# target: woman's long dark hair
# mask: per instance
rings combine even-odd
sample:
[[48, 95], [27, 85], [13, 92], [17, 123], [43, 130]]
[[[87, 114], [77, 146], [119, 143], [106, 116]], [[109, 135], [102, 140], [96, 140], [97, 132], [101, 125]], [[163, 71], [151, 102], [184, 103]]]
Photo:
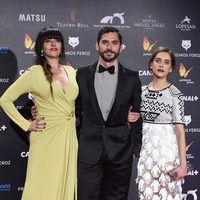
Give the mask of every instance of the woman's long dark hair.
[[64, 60], [65, 56], [64, 40], [63, 36], [59, 30], [52, 27], [48, 27], [50, 28], [45, 28], [40, 31], [36, 39], [35, 50], [36, 56], [36, 64], [38, 64], [42, 66], [44, 73], [46, 77], [50, 84], [50, 89], [52, 97], [53, 95], [53, 87], [52, 89], [53, 74], [51, 71], [51, 66], [47, 63], [45, 58], [42, 52], [43, 52], [43, 44], [45, 40], [50, 39], [56, 39], [60, 41], [62, 45], [61, 49], [60, 60], [59, 62], [61, 62]]

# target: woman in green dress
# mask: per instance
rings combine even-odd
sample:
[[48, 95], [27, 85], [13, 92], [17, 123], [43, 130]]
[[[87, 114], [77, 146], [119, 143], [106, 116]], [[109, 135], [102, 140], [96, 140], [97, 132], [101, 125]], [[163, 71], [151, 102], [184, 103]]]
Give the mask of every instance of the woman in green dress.
[[[27, 69], [25, 73], [14, 82], [0, 98], [0, 105], [10, 118], [25, 131], [30, 131], [30, 143], [29, 154], [26, 178], [24, 189], [22, 196], [22, 200], [77, 200], [77, 143], [75, 123], [75, 100], [78, 94], [78, 86], [76, 80], [76, 71], [72, 67], [61, 64], [61, 59], [65, 54], [63, 36], [59, 30], [52, 28], [45, 28], [37, 35], [35, 50], [37, 58], [36, 64]], [[37, 108], [38, 118], [32, 121], [29, 121], [22, 117], [22, 116], [15, 107], [13, 103], [18, 97], [25, 93], [32, 93]]]

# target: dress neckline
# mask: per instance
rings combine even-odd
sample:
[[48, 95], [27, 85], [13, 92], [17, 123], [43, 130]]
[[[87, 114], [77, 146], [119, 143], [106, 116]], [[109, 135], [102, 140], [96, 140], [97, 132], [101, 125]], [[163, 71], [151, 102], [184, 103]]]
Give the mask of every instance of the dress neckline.
[[66, 70], [65, 66], [61, 65], [61, 66], [63, 69], [65, 73], [67, 78], [67, 82], [65, 87], [64, 88], [60, 87], [60, 86], [57, 82], [57, 80], [53, 80], [53, 82], [60, 91], [65, 95], [67, 93], [67, 89], [69, 82], [69, 77], [67, 69]]
[[156, 89], [151, 89], [151, 82], [147, 87], [149, 91], [156, 92], [163, 91], [170, 87], [172, 84], [170, 83], [165, 87], [161, 89], [155, 90]]

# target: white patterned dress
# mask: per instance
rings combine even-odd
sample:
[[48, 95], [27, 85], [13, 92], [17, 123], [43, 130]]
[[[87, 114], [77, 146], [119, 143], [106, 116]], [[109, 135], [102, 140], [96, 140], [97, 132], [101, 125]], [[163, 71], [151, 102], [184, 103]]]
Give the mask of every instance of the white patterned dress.
[[167, 173], [172, 169], [176, 167], [180, 163], [179, 156], [178, 146], [176, 136], [174, 124], [179, 123], [183, 123], [184, 111], [184, 105], [183, 101], [182, 94], [174, 85], [170, 84], [169, 86], [161, 90], [155, 91], [150, 89], [150, 86], [142, 86], [142, 93], [141, 114], [143, 118], [143, 138], [142, 147], [138, 164], [138, 175], [136, 181], [138, 183], [138, 187], [140, 200], [180, 200], [181, 198], [182, 187], [181, 186], [181, 181], [172, 181], [170, 177]]

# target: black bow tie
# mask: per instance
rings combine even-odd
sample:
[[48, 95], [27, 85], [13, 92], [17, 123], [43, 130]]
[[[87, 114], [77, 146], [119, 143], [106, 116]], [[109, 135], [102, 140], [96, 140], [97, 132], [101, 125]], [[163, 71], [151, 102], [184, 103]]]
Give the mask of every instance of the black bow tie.
[[99, 65], [99, 73], [104, 73], [102, 72], [107, 71], [111, 74], [114, 74], [115, 70], [115, 66], [113, 65], [107, 68], [106, 68], [101, 65]]

